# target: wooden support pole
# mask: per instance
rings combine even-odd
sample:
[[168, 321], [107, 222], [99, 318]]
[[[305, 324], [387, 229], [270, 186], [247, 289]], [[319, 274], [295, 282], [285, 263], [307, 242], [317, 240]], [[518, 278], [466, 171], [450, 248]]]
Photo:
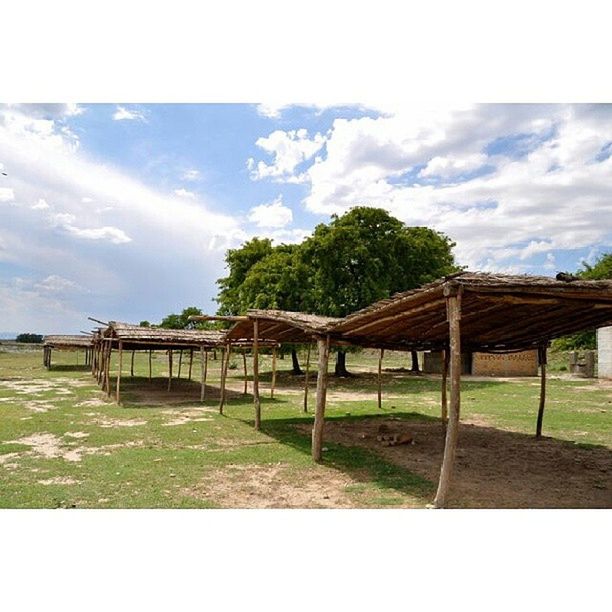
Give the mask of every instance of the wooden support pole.
[[153, 381], [152, 380], [152, 350], [149, 350], [148, 353], [149, 376], [149, 382]]
[[201, 388], [200, 401], [204, 403], [205, 397], [206, 383], [208, 360], [208, 351], [205, 350], [203, 345], [200, 348], [201, 370]]
[[135, 354], [135, 350], [132, 350], [131, 359], [131, 365], [130, 372], [132, 379], [134, 376], [134, 364]]
[[247, 395], [248, 387], [248, 378], [247, 365], [246, 350], [243, 350], [242, 354], [243, 360], [244, 382], [244, 384], [243, 395]]
[[445, 424], [448, 420], [447, 390], [448, 364], [448, 350], [446, 349], [441, 352], [442, 360], [442, 370], [441, 393], [441, 419]]
[[312, 433], [312, 457], [314, 461], [319, 462], [322, 458], [322, 447], [327, 384], [327, 374], [328, 366], [330, 337], [326, 336], [317, 339], [318, 351], [318, 373], [316, 393], [316, 405], [315, 418]]
[[540, 440], [542, 433], [542, 429], [546, 395], [546, 380], [547, 350], [545, 345], [538, 348], [538, 354], [540, 366], [540, 376], [541, 380], [540, 389], [539, 407], [538, 412], [536, 430], [536, 438]]
[[180, 349], [179, 356], [179, 362], [177, 378], [180, 378], [181, 372], [182, 363], [183, 355], [183, 351], [184, 350]]
[[270, 396], [272, 400], [274, 397], [275, 386], [276, 380], [276, 363], [277, 355], [276, 348], [272, 348], [272, 372], [271, 389]]
[[193, 364], [194, 348], [190, 349], [190, 359], [189, 363], [188, 380], [192, 381], [192, 368]]
[[226, 347], [223, 352], [222, 366], [221, 381], [220, 396], [219, 409], [219, 413], [223, 415], [223, 410], [226, 397], [226, 385], [228, 366], [230, 357], [231, 349], [231, 343], [228, 343]]
[[447, 316], [449, 323], [450, 353], [450, 412], [446, 435], [444, 454], [437, 491], [434, 503], [435, 507], [443, 508], [446, 504], [454, 462], [457, 443], [460, 411], [461, 350], [460, 331], [460, 323], [461, 311], [460, 294], [447, 296]]
[[48, 367], [49, 371], [51, 369], [51, 365], [52, 349], [53, 348], [49, 347], [48, 362]]
[[171, 348], [168, 352], [169, 373], [167, 390], [169, 391], [171, 390], [172, 376], [172, 368], [173, 352]]
[[259, 364], [258, 357], [259, 359], [258, 348], [258, 319], [254, 319], [253, 324], [253, 393], [255, 413], [255, 429], [259, 430], [261, 426], [261, 407], [259, 393]]
[[119, 359], [118, 372], [116, 380], [116, 402], [120, 404], [120, 388], [122, 369], [123, 345], [122, 341], [119, 341]]
[[112, 344], [109, 340], [108, 345], [107, 355], [106, 376], [106, 387], [109, 398], [111, 394], [110, 379], [110, 369], [112, 357]]
[[380, 349], [378, 364], [378, 374], [377, 378], [378, 390], [377, 396], [378, 402], [378, 410], [382, 410], [382, 382], [381, 378], [382, 374], [382, 363], [384, 355], [384, 349]]
[[309, 343], [307, 348], [306, 367], [305, 372], [304, 391], [304, 395], [303, 412], [306, 413], [308, 412], [308, 402], [309, 380], [310, 364], [311, 344]]

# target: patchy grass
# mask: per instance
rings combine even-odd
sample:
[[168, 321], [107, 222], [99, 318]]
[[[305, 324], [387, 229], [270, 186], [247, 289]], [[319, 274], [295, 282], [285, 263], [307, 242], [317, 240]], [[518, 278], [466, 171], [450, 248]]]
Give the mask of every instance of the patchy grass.
[[[181, 376], [169, 394], [166, 389], [167, 361], [160, 352], [153, 357], [153, 381], [149, 383], [147, 354], [135, 355], [135, 379], [129, 378], [130, 360], [124, 357], [121, 407], [102, 393], [86, 368], [70, 353], [54, 353], [54, 370], [45, 371], [40, 350], [0, 353], [0, 507], [93, 508], [336, 507], [424, 507], [433, 498], [434, 480], [400, 466], [373, 449], [326, 442], [323, 465], [311, 462], [309, 432], [313, 416], [302, 412], [302, 378], [289, 375], [290, 359], [280, 360], [275, 400], [269, 398], [270, 356], [262, 357], [262, 432], [253, 430], [252, 396], [242, 396], [242, 362], [230, 372], [230, 392], [223, 416], [217, 412], [217, 393], [220, 361], [210, 360], [206, 403], [199, 403], [199, 383], [185, 379], [189, 363], [185, 354]], [[349, 366], [358, 376], [330, 381], [327, 417], [332, 421], [357, 424], [365, 417], [392, 417], [400, 421], [436, 421], [439, 415], [439, 378], [394, 371], [384, 372], [382, 412], [376, 408], [376, 352], [368, 351], [349, 355]], [[545, 435], [576, 443], [581, 448], [612, 446], [612, 388], [592, 380], [550, 380], [544, 428]], [[534, 432], [539, 390], [538, 379], [468, 380], [462, 386], [462, 418], [469, 422], [527, 434]], [[410, 367], [408, 355], [392, 353], [385, 357], [384, 368]], [[315, 376], [311, 376], [310, 406], [314, 407]], [[199, 376], [200, 364], [196, 355], [193, 367], [194, 378]]]

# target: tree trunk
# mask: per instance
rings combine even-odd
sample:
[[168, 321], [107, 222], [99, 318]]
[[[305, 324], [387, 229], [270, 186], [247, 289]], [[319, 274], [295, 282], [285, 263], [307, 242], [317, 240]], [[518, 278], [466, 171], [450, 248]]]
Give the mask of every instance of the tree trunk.
[[291, 348], [292, 366], [292, 374], [295, 375], [299, 375], [303, 374], [298, 359], [297, 353], [295, 348]]
[[418, 355], [417, 351], [412, 350], [414, 351], [411, 351], [411, 362], [412, 360], [411, 371], [414, 372], [420, 372], [419, 364], [418, 359]]
[[346, 366], [346, 352], [338, 350], [336, 357], [335, 372], [335, 376], [340, 377], [348, 377], [352, 375], [347, 371]]

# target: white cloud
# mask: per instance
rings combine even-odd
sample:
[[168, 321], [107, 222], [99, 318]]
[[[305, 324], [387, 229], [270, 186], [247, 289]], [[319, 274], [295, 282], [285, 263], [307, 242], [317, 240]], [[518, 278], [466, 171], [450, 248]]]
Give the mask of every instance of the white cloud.
[[[56, 121], [27, 116], [20, 109], [0, 107], [0, 157], [10, 170], [10, 194], [29, 205], [3, 210], [0, 225], [0, 260], [43, 279], [61, 270], [63, 277], [71, 279], [84, 289], [82, 296], [96, 295], [96, 302], [67, 303], [57, 297], [67, 313], [80, 313], [79, 327], [87, 314], [127, 320], [157, 320], [183, 304], [199, 304], [211, 297], [223, 263], [224, 251], [245, 239], [237, 219], [214, 211], [210, 201], [199, 195], [192, 200], [157, 190], [86, 154], [72, 136], [66, 135]], [[28, 303], [16, 306], [16, 299], [29, 299], [29, 292], [18, 293], [9, 298], [7, 288], [0, 297], [4, 328], [17, 329], [24, 320], [20, 312], [33, 313]], [[56, 317], [56, 331], [69, 329], [67, 316]], [[42, 199], [49, 203], [49, 209], [32, 210], [30, 205]], [[56, 306], [40, 300], [32, 303], [45, 305], [57, 315]], [[113, 205], [93, 207], [82, 195], [93, 201]], [[6, 310], [4, 300], [11, 304]]]
[[82, 197], [81, 200], [81, 202], [85, 203], [89, 203], [93, 202], [93, 199], [89, 197]]
[[260, 161], [256, 164], [252, 157], [247, 162], [247, 168], [252, 171], [250, 175], [253, 180], [258, 180], [266, 178], [271, 178], [280, 182], [301, 182], [303, 177], [294, 174], [296, 167], [303, 162], [309, 159], [322, 148], [325, 143], [325, 138], [318, 132], [311, 140], [306, 129], [288, 131], [276, 130], [267, 137], [261, 137], [256, 141], [256, 145], [272, 156], [274, 160], [270, 164]]
[[12, 188], [0, 188], [0, 202], [11, 202], [15, 199], [14, 192]]
[[128, 120], [136, 120], [146, 122], [146, 118], [144, 114], [140, 111], [134, 109], [130, 110], [122, 106], [117, 106], [115, 111], [112, 116], [113, 120], [117, 121]]
[[46, 210], [50, 208], [49, 204], [47, 203], [45, 199], [41, 198], [39, 198], [37, 202], [30, 207], [34, 210]]
[[[612, 157], [603, 160], [601, 152], [612, 139], [612, 105], [478, 105], [452, 108], [438, 107], [396, 107], [377, 118], [336, 119], [325, 137], [326, 154], [298, 169], [293, 161], [282, 166], [275, 159], [285, 156], [286, 142], [278, 136], [267, 139], [265, 149], [276, 161], [269, 166], [253, 160], [249, 164], [256, 177], [305, 182], [311, 188], [303, 203], [310, 212], [321, 214], [341, 213], [358, 204], [383, 207], [408, 224], [429, 226], [444, 232], [457, 242], [456, 252], [461, 263], [474, 268], [490, 266], [507, 267], [514, 258], [528, 265], [533, 256], [556, 249], [576, 249], [612, 243]], [[486, 165], [487, 171], [467, 181], [464, 176]]]
[[69, 233], [80, 238], [95, 240], [107, 240], [114, 244], [121, 244], [133, 241], [124, 231], [118, 228], [110, 226], [106, 226], [98, 228], [81, 228], [67, 224], [63, 228]]
[[251, 208], [248, 219], [259, 227], [266, 228], [282, 228], [292, 222], [293, 216], [291, 209], [284, 205], [282, 201], [282, 196], [278, 196], [273, 202], [266, 204], [262, 204]]
[[54, 293], [77, 289], [78, 285], [75, 282], [58, 275], [53, 274], [48, 276], [39, 282], [34, 284], [34, 288], [44, 291]]
[[197, 181], [201, 179], [201, 174], [199, 170], [195, 169], [189, 169], [185, 171], [184, 171], [182, 175], [181, 176], [182, 179], [188, 181]]
[[175, 196], [176, 195], [183, 198], [194, 199], [196, 195], [192, 192], [184, 189], [185, 188], [180, 188], [175, 190], [174, 189]]
[[486, 164], [488, 157], [481, 153], [475, 153], [462, 157], [445, 157], [437, 156], [431, 159], [427, 164], [427, 166], [420, 171], [419, 176], [426, 177], [438, 176], [444, 178], [450, 178], [457, 175], [477, 169]]

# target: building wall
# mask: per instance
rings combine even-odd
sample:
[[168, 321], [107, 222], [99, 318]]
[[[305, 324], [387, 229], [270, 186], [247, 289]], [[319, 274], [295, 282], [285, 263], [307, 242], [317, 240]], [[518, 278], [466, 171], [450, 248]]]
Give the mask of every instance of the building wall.
[[598, 366], [598, 378], [612, 378], [612, 326], [608, 327], [597, 329]]
[[524, 352], [503, 354], [473, 353], [472, 370], [472, 375], [491, 376], [538, 376], [538, 359], [537, 350], [522, 351]]

